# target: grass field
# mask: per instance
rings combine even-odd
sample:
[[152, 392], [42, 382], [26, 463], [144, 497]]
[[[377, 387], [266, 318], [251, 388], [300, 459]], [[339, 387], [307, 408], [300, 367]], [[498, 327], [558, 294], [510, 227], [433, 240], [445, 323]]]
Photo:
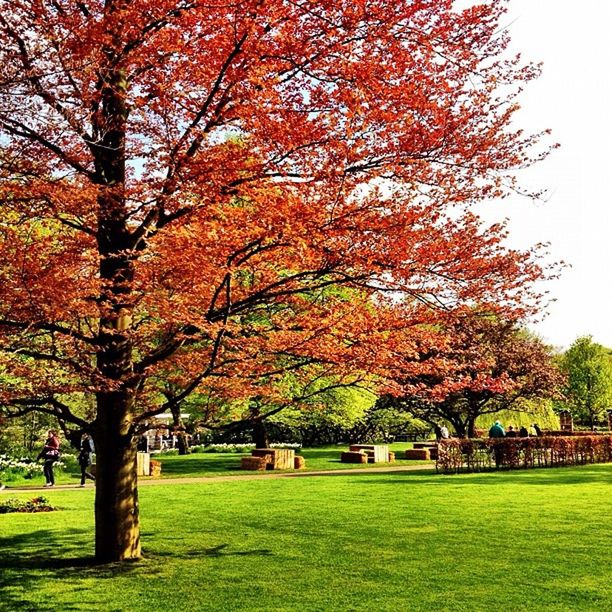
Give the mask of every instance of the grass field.
[[146, 557], [142, 562], [100, 567], [91, 566], [93, 531], [93, 490], [50, 490], [46, 496], [62, 510], [53, 513], [0, 515], [0, 610], [21, 611], [217, 611], [480, 610], [612, 610], [610, 574], [612, 464], [572, 468], [451, 476], [418, 473], [350, 474], [293, 479], [243, 480], [143, 487], [141, 497], [143, 547]]

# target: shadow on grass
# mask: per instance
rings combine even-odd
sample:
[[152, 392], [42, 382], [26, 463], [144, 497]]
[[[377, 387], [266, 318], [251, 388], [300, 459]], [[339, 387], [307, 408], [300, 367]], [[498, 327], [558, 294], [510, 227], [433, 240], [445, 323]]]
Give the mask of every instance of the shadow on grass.
[[178, 553], [175, 549], [171, 552], [151, 551], [144, 550], [143, 553], [146, 558], [153, 560], [165, 557], [171, 557], [174, 559], [184, 559], [202, 557], [218, 558], [232, 556], [241, 556], [264, 557], [274, 556], [272, 550], [266, 549], [244, 550], [228, 550], [228, 544], [223, 544], [210, 548], [185, 550], [184, 552]]
[[[76, 570], [79, 578], [93, 576], [97, 579], [104, 578], [112, 578], [132, 571], [136, 564], [132, 563], [98, 564], [92, 555], [78, 555], [79, 548], [91, 535], [88, 530], [71, 529], [60, 532], [49, 530], [39, 530], [7, 537], [0, 537], [0, 593], [0, 610], [23, 611], [42, 610], [47, 608], [33, 607], [32, 601], [27, 601], [19, 594], [34, 592], [39, 586], [50, 580], [70, 580]], [[62, 610], [74, 610], [82, 608], [62, 606]], [[51, 602], [48, 609], [54, 609]]]

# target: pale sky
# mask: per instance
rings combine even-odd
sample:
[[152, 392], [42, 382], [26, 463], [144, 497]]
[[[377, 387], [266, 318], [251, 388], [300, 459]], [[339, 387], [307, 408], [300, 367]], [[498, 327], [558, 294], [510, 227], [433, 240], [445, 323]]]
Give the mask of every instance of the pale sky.
[[548, 159], [519, 174], [520, 182], [529, 187], [541, 186], [549, 191], [548, 201], [535, 203], [519, 196], [477, 208], [487, 222], [509, 217], [510, 246], [526, 247], [538, 242], [550, 242], [551, 260], [563, 260], [573, 267], [565, 269], [560, 279], [545, 284], [556, 302], [549, 306], [547, 319], [530, 327], [548, 342], [565, 349], [580, 335], [592, 335], [595, 341], [612, 348], [612, 52], [609, 40], [612, 21], [612, 4], [606, 0], [510, 0], [509, 13], [504, 21], [509, 26], [514, 51], [520, 51], [523, 58], [545, 62], [541, 79], [529, 84], [520, 100], [522, 108], [517, 123], [531, 131], [548, 128], [553, 130], [552, 139], [562, 145]]

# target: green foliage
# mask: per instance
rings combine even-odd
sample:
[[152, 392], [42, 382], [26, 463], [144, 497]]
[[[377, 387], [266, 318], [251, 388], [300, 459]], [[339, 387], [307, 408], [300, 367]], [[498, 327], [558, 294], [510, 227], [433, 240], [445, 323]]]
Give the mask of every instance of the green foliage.
[[554, 409], [554, 401], [546, 399], [539, 400], [523, 400], [517, 405], [517, 410], [502, 410], [493, 414], [481, 415], [476, 422], [477, 429], [481, 429], [488, 430], [496, 420], [500, 420], [506, 429], [509, 425], [513, 425], [516, 430], [523, 426], [527, 428], [533, 423], [537, 423], [540, 428], [544, 430], [559, 430], [559, 418]]
[[51, 416], [40, 413], [32, 413], [22, 417], [6, 419], [0, 428], [0, 453], [6, 453], [15, 456], [20, 456], [24, 454], [35, 455], [42, 447], [46, 438], [46, 434], [49, 428], [57, 427], [57, 421]]
[[567, 377], [565, 392], [568, 404], [580, 419], [592, 427], [597, 421], [602, 420], [606, 408], [612, 408], [612, 359], [608, 351], [601, 345], [593, 342], [591, 336], [585, 336], [577, 339], [562, 357], [561, 366]]
[[310, 394], [309, 398], [302, 400], [271, 417], [270, 421], [284, 424], [292, 427], [327, 426], [340, 426], [349, 428], [355, 425], [375, 403], [376, 397], [373, 393], [365, 389], [357, 387], [334, 387], [334, 382], [327, 379], [321, 379], [309, 385], [308, 390], [303, 394]]

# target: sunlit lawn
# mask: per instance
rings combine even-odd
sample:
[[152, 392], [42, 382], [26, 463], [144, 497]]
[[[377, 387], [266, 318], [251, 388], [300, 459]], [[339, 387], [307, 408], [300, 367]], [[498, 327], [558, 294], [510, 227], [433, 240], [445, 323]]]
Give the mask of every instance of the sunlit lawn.
[[50, 490], [46, 495], [61, 511], [32, 515], [0, 514], [0, 609], [8, 611], [94, 610], [136, 612], [198, 610], [232, 611], [453, 610], [612, 610], [610, 574], [612, 464], [569, 468], [453, 476], [414, 472], [356, 474], [290, 479], [239, 480], [145, 487], [140, 492], [145, 559], [141, 562], [107, 567], [91, 566], [93, 534], [93, 490]]

